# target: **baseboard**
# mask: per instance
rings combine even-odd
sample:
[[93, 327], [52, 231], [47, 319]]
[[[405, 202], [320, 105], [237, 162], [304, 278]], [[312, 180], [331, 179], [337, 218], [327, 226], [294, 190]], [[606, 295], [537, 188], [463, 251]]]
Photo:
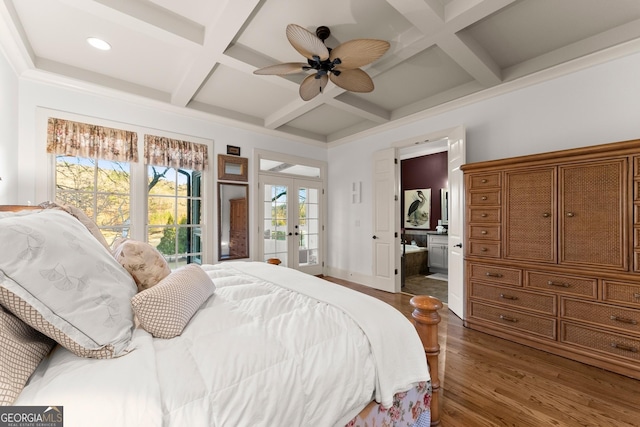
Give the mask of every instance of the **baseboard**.
[[356, 273], [328, 266], [326, 269], [326, 274], [329, 276], [348, 281], [361, 285], [369, 287], [375, 289], [386, 290], [375, 286], [375, 281], [373, 276]]

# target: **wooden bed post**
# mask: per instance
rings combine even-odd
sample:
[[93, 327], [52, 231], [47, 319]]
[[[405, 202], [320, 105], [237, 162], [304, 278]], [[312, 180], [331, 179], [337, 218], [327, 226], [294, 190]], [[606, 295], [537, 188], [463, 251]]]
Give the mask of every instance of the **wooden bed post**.
[[440, 347], [438, 341], [438, 325], [441, 320], [438, 310], [442, 309], [443, 305], [441, 301], [434, 297], [421, 295], [412, 297], [410, 303], [414, 308], [412, 315], [416, 329], [421, 340], [425, 351], [429, 368], [431, 379], [432, 392], [431, 409], [431, 425], [436, 426], [440, 424], [440, 400], [441, 390], [439, 376], [439, 371], [438, 356], [440, 352]]

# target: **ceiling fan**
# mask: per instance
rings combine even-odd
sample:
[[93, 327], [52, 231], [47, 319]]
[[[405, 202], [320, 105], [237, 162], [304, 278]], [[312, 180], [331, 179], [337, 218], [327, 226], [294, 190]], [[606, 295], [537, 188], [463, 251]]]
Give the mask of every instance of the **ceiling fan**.
[[286, 29], [286, 34], [289, 41], [294, 48], [307, 59], [307, 63], [285, 63], [269, 66], [255, 70], [253, 74], [264, 75], [285, 75], [314, 70], [315, 72], [304, 79], [300, 86], [299, 93], [302, 99], [306, 101], [310, 100], [319, 94], [326, 86], [329, 79], [335, 84], [345, 90], [355, 92], [371, 92], [374, 88], [373, 82], [369, 75], [360, 68], [378, 59], [389, 49], [390, 45], [387, 41], [372, 39], [355, 39], [341, 44], [333, 49], [326, 47], [324, 42], [330, 35], [330, 29], [325, 26], [318, 27], [315, 35], [301, 26], [294, 24], [289, 24]]

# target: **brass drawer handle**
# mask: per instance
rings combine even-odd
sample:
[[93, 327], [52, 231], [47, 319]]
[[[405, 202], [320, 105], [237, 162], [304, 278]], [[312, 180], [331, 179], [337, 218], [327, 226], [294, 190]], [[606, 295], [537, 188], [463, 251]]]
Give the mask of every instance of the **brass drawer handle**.
[[481, 181], [482, 183], [486, 183], [489, 181], [486, 179], [482, 179]]
[[609, 319], [623, 323], [625, 323], [635, 325], [637, 324], [637, 321], [634, 319], [619, 317], [615, 315], [611, 315]]
[[502, 274], [499, 273], [487, 272], [484, 274], [488, 277], [494, 277], [498, 278], [503, 277]]
[[489, 250], [488, 249], [484, 247], [483, 246], [480, 250], [481, 252], [485, 252]]
[[554, 286], [568, 288], [570, 287], [570, 284], [566, 283], [557, 283], [559, 282], [548, 281], [547, 284], [551, 286]]
[[481, 234], [486, 235], [487, 233], [487, 231], [486, 230], [482, 230], [481, 233]]
[[511, 300], [518, 300], [518, 297], [509, 295], [501, 294], [500, 293], [500, 298]]
[[486, 218], [488, 215], [489, 214], [483, 213], [482, 212], [481, 217]]
[[573, 217], [576, 215], [572, 212], [567, 212], [566, 215], [568, 217]]
[[633, 297], [636, 299], [640, 299], [640, 293], [634, 293]]
[[622, 350], [631, 352], [636, 353], [638, 352], [638, 349], [634, 347], [616, 343], [614, 342], [610, 343], [611, 347]]
[[483, 196], [482, 195], [481, 200], [486, 201], [487, 200], [487, 196]]
[[509, 316], [504, 315], [500, 315], [499, 317], [502, 321], [503, 320], [515, 323], [518, 321], [517, 319]]
[[550, 217], [550, 213], [545, 212], [542, 216], [545, 218], [546, 218]]

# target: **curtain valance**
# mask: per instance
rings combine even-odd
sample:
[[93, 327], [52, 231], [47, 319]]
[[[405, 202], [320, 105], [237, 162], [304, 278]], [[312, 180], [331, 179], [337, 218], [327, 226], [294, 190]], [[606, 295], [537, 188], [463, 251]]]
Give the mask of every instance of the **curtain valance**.
[[208, 169], [208, 149], [207, 145], [173, 139], [164, 137], [149, 135], [145, 135], [144, 140], [145, 144], [144, 149], [144, 154], [145, 162], [150, 165], [165, 166], [173, 167], [177, 169], [189, 169], [199, 171]]

